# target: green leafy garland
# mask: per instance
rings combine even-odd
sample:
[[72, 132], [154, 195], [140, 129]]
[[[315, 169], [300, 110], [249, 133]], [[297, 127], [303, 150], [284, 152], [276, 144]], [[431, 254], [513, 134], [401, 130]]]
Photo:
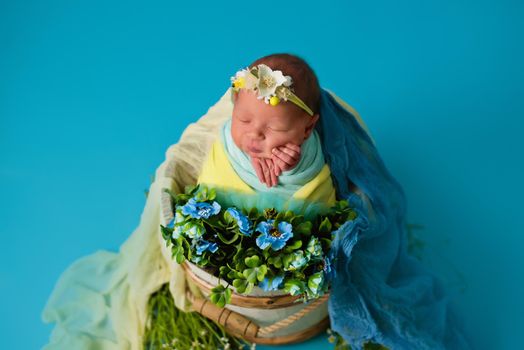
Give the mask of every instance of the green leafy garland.
[[161, 225], [162, 234], [167, 246], [171, 245], [172, 256], [180, 265], [187, 259], [219, 278], [227, 282], [227, 287], [220, 284], [211, 290], [210, 300], [220, 308], [231, 301], [231, 284], [238, 293], [248, 294], [256, 286], [268, 291], [273, 290], [282, 290], [294, 296], [300, 295], [304, 302], [317, 298], [325, 294], [329, 288], [329, 281], [332, 276], [332, 259], [329, 255], [331, 243], [341, 225], [356, 218], [357, 213], [349, 207], [346, 200], [337, 201], [328, 213], [318, 215], [312, 220], [307, 220], [301, 215], [296, 215], [291, 211], [279, 212], [270, 207], [261, 213], [254, 207], [248, 211], [231, 207], [224, 209], [215, 199], [216, 193], [214, 188], [210, 189], [203, 185], [187, 186], [185, 193], [175, 194], [166, 189], [172, 198], [175, 211], [173, 220], [166, 226]]

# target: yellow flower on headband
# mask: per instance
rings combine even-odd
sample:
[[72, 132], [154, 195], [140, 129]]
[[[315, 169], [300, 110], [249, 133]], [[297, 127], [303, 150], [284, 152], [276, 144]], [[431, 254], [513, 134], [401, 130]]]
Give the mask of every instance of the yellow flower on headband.
[[273, 71], [270, 67], [264, 64], [260, 64], [255, 67], [239, 70], [231, 79], [233, 91], [237, 92], [241, 89], [247, 89], [257, 92], [257, 99], [263, 99], [265, 103], [274, 106], [278, 105], [281, 99], [292, 102], [307, 112], [311, 116], [315, 113], [299, 98], [292, 91], [292, 86], [293, 81], [291, 77], [283, 74], [280, 70]]
[[237, 91], [241, 88], [245, 88], [251, 90], [256, 89], [257, 82], [257, 78], [253, 74], [252, 75], [248, 69], [245, 69], [238, 71], [234, 77], [231, 77], [231, 79], [233, 86]]
[[241, 88], [243, 88], [245, 84], [245, 78], [243, 77], [239, 77], [239, 78], [233, 81], [233, 86], [238, 89]]

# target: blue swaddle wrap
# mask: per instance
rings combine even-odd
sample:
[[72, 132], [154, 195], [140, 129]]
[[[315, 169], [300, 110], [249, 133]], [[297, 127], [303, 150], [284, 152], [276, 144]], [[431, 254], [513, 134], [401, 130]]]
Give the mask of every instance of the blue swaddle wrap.
[[298, 164], [291, 169], [282, 172], [278, 179], [278, 185], [268, 188], [265, 184], [260, 181], [252, 165], [250, 156], [244, 152], [234, 143], [231, 132], [232, 119], [230, 118], [225, 122], [220, 131], [220, 136], [229, 160], [233, 168], [243, 181], [259, 192], [267, 192], [271, 194], [279, 194], [291, 197], [294, 193], [311, 180], [321, 171], [325, 163], [319, 137], [315, 129], [311, 134], [304, 142], [301, 146], [301, 156]]
[[[388, 171], [371, 139], [352, 114], [339, 104], [326, 90], [322, 89], [321, 96], [320, 119], [316, 126], [321, 140], [324, 157], [330, 167], [338, 199], [348, 199], [350, 203], [360, 213], [357, 219], [342, 226], [332, 246], [332, 252], [336, 260], [334, 264], [337, 278], [333, 278], [329, 307], [331, 327], [342, 335], [353, 349], [362, 349], [363, 342], [370, 341], [385, 345], [390, 349], [470, 349], [460, 321], [451, 305], [441, 282], [422, 266], [418, 260], [407, 253], [406, 199], [402, 188]], [[360, 189], [370, 202], [349, 190], [351, 182]]]

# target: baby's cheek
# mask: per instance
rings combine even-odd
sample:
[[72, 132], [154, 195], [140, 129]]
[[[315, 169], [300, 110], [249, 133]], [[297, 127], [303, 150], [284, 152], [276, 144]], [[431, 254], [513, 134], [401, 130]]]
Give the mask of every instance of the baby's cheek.
[[298, 145], [299, 144], [301, 139], [294, 133], [288, 133], [285, 135], [283, 135], [276, 139], [273, 145], [273, 147], [277, 147], [276, 148], [285, 146], [286, 144], [290, 143]]
[[272, 150], [282, 146], [286, 143], [282, 143], [281, 141], [275, 140], [268, 144], [267, 149], [265, 150], [267, 154], [268, 154], [270, 158], [272, 154]]
[[259, 156], [266, 158], [271, 158], [273, 153], [272, 154], [272, 150], [277, 148], [282, 147], [289, 143], [297, 144], [298, 140], [300, 140], [294, 132], [287, 133], [280, 133], [266, 134], [265, 145], [264, 143], [263, 153]]

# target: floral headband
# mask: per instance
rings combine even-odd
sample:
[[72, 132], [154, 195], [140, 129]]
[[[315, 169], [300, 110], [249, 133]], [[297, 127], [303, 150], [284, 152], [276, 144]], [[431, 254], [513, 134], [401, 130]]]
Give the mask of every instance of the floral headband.
[[257, 99], [264, 99], [264, 103], [274, 106], [278, 105], [282, 99], [285, 101], [289, 101], [306, 111], [309, 115], [314, 116], [313, 112], [300, 98], [293, 93], [292, 83], [292, 79], [289, 75], [284, 76], [281, 70], [273, 70], [265, 64], [260, 64], [255, 67], [239, 70], [231, 79], [233, 91], [238, 92], [241, 88], [254, 91], [258, 93]]

